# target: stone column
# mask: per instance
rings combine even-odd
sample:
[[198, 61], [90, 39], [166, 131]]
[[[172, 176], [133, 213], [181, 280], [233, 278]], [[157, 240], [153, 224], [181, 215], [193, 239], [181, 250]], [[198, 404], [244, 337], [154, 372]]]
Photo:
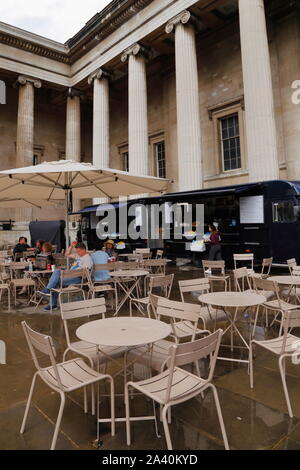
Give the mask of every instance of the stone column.
[[129, 73], [128, 81], [129, 101], [129, 169], [131, 173], [139, 175], [149, 175], [148, 146], [148, 125], [147, 102], [147, 91], [146, 64], [147, 50], [137, 43], [125, 50], [121, 58], [122, 62], [128, 61]]
[[[17, 85], [19, 85], [19, 101], [18, 105], [17, 128], [16, 153], [16, 168], [19, 168], [33, 165], [34, 135], [34, 88], [40, 89], [42, 85], [40, 80], [39, 80], [24, 76], [18, 76]], [[15, 214], [16, 222], [27, 223], [32, 219], [32, 209], [16, 209]]]
[[[69, 88], [67, 96], [66, 123], [66, 154], [65, 159], [70, 160], [81, 162], [81, 107], [80, 94], [74, 90], [70, 89]], [[76, 200], [73, 200], [73, 211], [75, 212], [80, 209], [80, 201]]]
[[[93, 104], [93, 165], [103, 168], [110, 168], [110, 143], [109, 112], [109, 82], [110, 74], [103, 70], [99, 69], [89, 77], [88, 82], [90, 86], [93, 82], [94, 89]], [[94, 198], [94, 205], [106, 202], [107, 198]]]
[[279, 167], [274, 102], [270, 59], [264, 5], [264, 0], [239, 0], [240, 31], [243, 71], [245, 106], [245, 115], [249, 176], [250, 182], [279, 179]]
[[169, 21], [166, 26], [166, 32], [170, 33], [175, 30], [176, 83], [177, 117], [178, 161], [178, 189], [181, 191], [201, 189], [203, 185], [202, 162], [200, 113], [199, 90], [196, 46], [195, 27], [197, 21], [187, 9]]

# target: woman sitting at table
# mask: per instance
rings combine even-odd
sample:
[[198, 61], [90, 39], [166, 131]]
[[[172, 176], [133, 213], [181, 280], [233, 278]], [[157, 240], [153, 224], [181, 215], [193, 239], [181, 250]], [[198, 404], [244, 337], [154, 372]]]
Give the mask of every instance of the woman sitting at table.
[[115, 258], [116, 258], [116, 252], [114, 250], [114, 246], [115, 244], [113, 240], [109, 240], [104, 243], [103, 251], [107, 254], [110, 259]]
[[[99, 249], [90, 255], [93, 261], [94, 266], [97, 265], [101, 265], [110, 263], [109, 262], [110, 258], [107, 252]], [[93, 276], [94, 280], [97, 281], [106, 281], [110, 279], [110, 276], [109, 271], [94, 271]]]

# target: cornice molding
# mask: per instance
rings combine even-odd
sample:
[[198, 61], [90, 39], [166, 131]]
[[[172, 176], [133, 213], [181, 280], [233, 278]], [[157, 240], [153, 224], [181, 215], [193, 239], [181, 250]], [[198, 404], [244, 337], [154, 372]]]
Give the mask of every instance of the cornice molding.
[[36, 43], [29, 41], [31, 40], [24, 39], [0, 32], [0, 42], [9, 46], [13, 47], [38, 55], [63, 63], [68, 64], [70, 63], [70, 59], [67, 53], [65, 54], [51, 49], [44, 46], [35, 44]]

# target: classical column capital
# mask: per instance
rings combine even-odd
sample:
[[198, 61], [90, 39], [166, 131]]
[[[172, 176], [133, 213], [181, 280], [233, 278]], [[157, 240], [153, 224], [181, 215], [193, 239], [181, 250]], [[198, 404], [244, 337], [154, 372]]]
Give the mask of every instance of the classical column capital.
[[167, 34], [172, 33], [175, 29], [177, 25], [181, 24], [185, 25], [189, 23], [190, 24], [192, 24], [198, 29], [200, 25], [200, 22], [197, 17], [195, 17], [189, 10], [185, 10], [180, 13], [174, 17], [169, 20], [166, 25], [165, 30]]
[[23, 86], [24, 86], [28, 83], [32, 83], [34, 87], [38, 89], [42, 87], [42, 83], [41, 80], [32, 77], [24, 76], [26, 75], [21, 75], [17, 78], [16, 85]]
[[124, 64], [128, 59], [131, 54], [132, 55], [136, 56], [140, 54], [147, 59], [148, 59], [152, 56], [151, 51], [140, 44], [138, 43], [136, 43], [126, 49], [124, 51], [121, 57], [121, 60]]
[[74, 88], [69, 88], [66, 93], [67, 98], [71, 98], [78, 97], [82, 99], [86, 98], [85, 97], [84, 93]]
[[91, 74], [88, 79], [88, 84], [91, 85], [94, 81], [96, 79], [105, 79], [110, 80], [113, 78], [113, 74], [101, 68]]

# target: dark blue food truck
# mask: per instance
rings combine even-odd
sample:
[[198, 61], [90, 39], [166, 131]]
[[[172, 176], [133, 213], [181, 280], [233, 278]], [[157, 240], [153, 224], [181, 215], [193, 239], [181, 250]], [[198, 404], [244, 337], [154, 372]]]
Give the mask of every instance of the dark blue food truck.
[[[274, 265], [284, 265], [289, 258], [295, 258], [300, 262], [300, 182], [278, 180], [207, 189], [195, 191], [168, 194], [120, 203], [113, 203], [116, 211], [120, 210], [120, 204], [127, 204], [128, 211], [133, 204], [140, 203], [147, 207], [149, 212], [154, 204], [169, 204], [173, 206], [187, 207], [194, 212], [197, 204], [202, 204], [204, 208], [204, 221], [205, 225], [216, 223], [222, 233], [222, 256], [227, 261], [232, 261], [233, 253], [254, 253], [256, 261], [269, 257], [274, 257]], [[193, 256], [188, 248], [190, 244], [188, 239], [176, 240], [174, 234], [174, 228], [170, 219], [171, 229], [169, 239], [153, 241], [149, 235], [137, 241], [126, 238], [126, 234], [118, 233], [108, 234], [108, 238], [126, 242], [127, 251], [131, 251], [135, 248], [148, 246], [152, 249], [164, 248], [167, 256], [171, 258]], [[97, 242], [96, 225], [101, 222], [97, 216], [97, 205], [81, 210], [81, 224], [79, 235], [87, 244], [89, 248], [94, 248]]]

